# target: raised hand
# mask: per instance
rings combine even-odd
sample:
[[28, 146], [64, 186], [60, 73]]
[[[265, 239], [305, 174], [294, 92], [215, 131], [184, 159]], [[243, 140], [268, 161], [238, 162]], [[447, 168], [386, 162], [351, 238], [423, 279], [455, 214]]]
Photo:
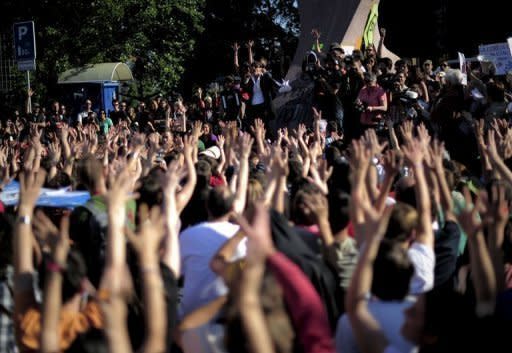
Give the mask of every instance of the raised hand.
[[50, 144], [48, 148], [48, 155], [53, 165], [57, 165], [61, 158], [61, 145], [56, 141]]
[[238, 140], [240, 155], [241, 158], [243, 158], [247, 159], [250, 155], [254, 141], [254, 139], [247, 133], [245, 133], [240, 136]]
[[483, 195], [479, 193], [474, 204], [469, 189], [464, 186], [463, 193], [465, 200], [465, 205], [464, 209], [460, 212], [457, 218], [460, 225], [464, 231], [468, 236], [474, 236], [483, 229], [483, 225], [482, 221], [479, 216], [479, 210], [483, 209], [482, 199]]
[[425, 149], [423, 145], [420, 141], [414, 139], [409, 143], [403, 146], [402, 150], [406, 160], [411, 166], [416, 166], [421, 167], [424, 157], [425, 153]]
[[234, 52], [238, 52], [240, 48], [240, 46], [238, 42], [234, 42], [232, 46], [232, 47], [234, 51]]
[[34, 229], [34, 233], [40, 242], [47, 245], [51, 250], [52, 260], [60, 266], [63, 267], [65, 266], [70, 245], [69, 236], [69, 215], [64, 215], [61, 220], [60, 229], [57, 228], [49, 218], [45, 215], [43, 211], [37, 211], [33, 221]]
[[110, 187], [106, 195], [105, 195], [107, 202], [109, 213], [122, 214], [124, 218], [125, 210], [125, 206], [128, 201], [136, 198], [137, 195], [131, 194], [134, 185], [132, 177], [130, 172], [126, 166], [120, 166], [121, 170], [114, 175], [109, 175], [109, 183]]
[[315, 107], [312, 108], [313, 112], [313, 119], [316, 123], [317, 122], [322, 119], [322, 111], [318, 111]]
[[362, 140], [370, 150], [372, 155], [373, 156], [377, 156], [381, 154], [387, 146], [388, 142], [387, 141], [380, 144], [377, 136], [374, 129], [369, 129], [367, 130], [366, 130]]
[[266, 132], [264, 124], [262, 120], [260, 119], [256, 119], [255, 118], [254, 123], [251, 127], [251, 131], [256, 135], [254, 136], [258, 139], [262, 139], [263, 140], [266, 134]]
[[399, 174], [402, 168], [403, 164], [403, 155], [397, 150], [388, 150], [385, 154], [382, 162], [385, 173], [386, 176], [391, 175], [389, 176], [394, 176]]
[[349, 159], [349, 163], [351, 168], [352, 173], [355, 175], [362, 174], [366, 175], [366, 172], [369, 166], [371, 158], [371, 151], [369, 147], [360, 140], [352, 140], [352, 147], [351, 154]]
[[197, 139], [199, 139], [200, 135], [201, 137], [203, 133], [203, 123], [200, 121], [195, 121], [193, 125], [192, 131], [192, 135]]
[[264, 263], [265, 259], [276, 251], [272, 239], [271, 233], [269, 212], [262, 202], [255, 205], [255, 209], [254, 216], [251, 224], [244, 216], [236, 215], [236, 221], [240, 226], [242, 230], [248, 238], [248, 243], [247, 247], [248, 249], [246, 259], [248, 265], [254, 265]]
[[19, 212], [29, 216], [31, 215], [35, 207], [35, 204], [40, 194], [41, 188], [44, 183], [46, 176], [46, 172], [41, 169], [37, 173], [31, 172], [27, 172], [21, 173], [20, 178], [20, 185], [19, 208]]
[[444, 143], [437, 140], [434, 140], [434, 141], [429, 149], [431, 158], [432, 166], [434, 168], [441, 171], [444, 170], [443, 164], [445, 148]]
[[156, 262], [158, 258], [158, 250], [162, 239], [165, 233], [164, 225], [165, 221], [159, 206], [154, 207], [149, 210], [147, 205], [141, 205], [139, 212], [139, 232], [135, 233], [129, 229], [125, 229], [128, 239], [140, 258], [146, 261]]
[[157, 150], [159, 146], [160, 138], [159, 134], [155, 133], [153, 133], [149, 135], [148, 140], [150, 144], [150, 148], [153, 150]]
[[430, 143], [431, 139], [430, 135], [428, 131], [423, 123], [421, 123], [417, 128], [417, 132], [419, 142], [420, 141], [424, 148], [428, 148], [428, 147]]
[[405, 144], [410, 143], [413, 139], [413, 122], [410, 120], [406, 120], [399, 126], [399, 130], [404, 140]]
[[329, 179], [333, 172], [333, 167], [327, 167], [327, 161], [321, 160], [318, 164], [318, 170], [316, 162], [310, 165], [310, 171], [311, 177], [307, 177], [308, 181], [313, 184], [317, 186], [324, 195], [328, 195], [328, 187], [327, 183]]
[[303, 199], [304, 206], [313, 214], [318, 225], [322, 221], [328, 220], [329, 212], [328, 204], [327, 199], [324, 195], [316, 193], [317, 194], [306, 194]]

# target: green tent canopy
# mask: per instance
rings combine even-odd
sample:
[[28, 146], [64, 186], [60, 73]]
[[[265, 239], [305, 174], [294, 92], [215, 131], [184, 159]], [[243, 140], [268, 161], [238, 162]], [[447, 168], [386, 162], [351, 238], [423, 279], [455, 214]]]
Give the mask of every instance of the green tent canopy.
[[59, 76], [58, 83], [63, 84], [90, 83], [101, 83], [107, 81], [126, 81], [133, 80], [133, 76], [129, 67], [123, 63], [102, 63], [98, 64], [93, 64], [78, 68], [71, 69], [64, 72]]

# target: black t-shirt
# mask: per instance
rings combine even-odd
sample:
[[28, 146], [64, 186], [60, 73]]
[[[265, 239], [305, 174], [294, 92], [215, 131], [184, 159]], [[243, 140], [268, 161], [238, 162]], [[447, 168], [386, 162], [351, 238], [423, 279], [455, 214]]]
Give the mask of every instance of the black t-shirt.
[[458, 249], [461, 235], [459, 227], [454, 221], [447, 221], [442, 229], [437, 232], [435, 236], [435, 243], [434, 250], [436, 258], [435, 271], [434, 287], [447, 286], [453, 286], [456, 274], [458, 254]]
[[121, 121], [125, 120], [127, 116], [126, 112], [120, 111], [112, 111], [109, 116], [112, 121], [114, 125], [116, 125]]
[[237, 120], [240, 108], [241, 102], [241, 98], [238, 91], [232, 89], [229, 90], [224, 90], [221, 94], [221, 103], [224, 113], [223, 119], [225, 120], [232, 121]]

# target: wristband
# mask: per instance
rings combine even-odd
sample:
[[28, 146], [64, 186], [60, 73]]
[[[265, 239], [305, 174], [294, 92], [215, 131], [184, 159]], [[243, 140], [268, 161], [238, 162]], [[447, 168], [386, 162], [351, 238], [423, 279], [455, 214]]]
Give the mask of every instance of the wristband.
[[46, 268], [48, 272], [52, 272], [56, 273], [56, 272], [60, 273], [64, 271], [64, 268], [60, 265], [55, 262], [51, 261], [48, 261], [46, 267]]
[[27, 215], [23, 216], [19, 216], [18, 219], [18, 223], [28, 225], [32, 224], [31, 223], [31, 217]]

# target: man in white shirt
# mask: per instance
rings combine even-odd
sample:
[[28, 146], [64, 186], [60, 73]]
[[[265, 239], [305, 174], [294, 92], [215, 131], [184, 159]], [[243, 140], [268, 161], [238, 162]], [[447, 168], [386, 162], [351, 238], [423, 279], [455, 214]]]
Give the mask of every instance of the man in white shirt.
[[85, 110], [78, 114], [76, 121], [76, 125], [80, 125], [85, 124], [87, 121], [88, 123], [89, 115], [92, 114], [92, 118], [95, 119], [97, 118], [97, 114], [93, 111], [92, 106], [92, 101], [88, 98], [85, 102]]
[[251, 75], [242, 86], [243, 91], [248, 93], [250, 98], [246, 103], [247, 105], [245, 112], [247, 119], [246, 125], [250, 126], [254, 120], [258, 118], [263, 120], [265, 123], [272, 119], [272, 110], [271, 103], [274, 96], [274, 92], [276, 85], [269, 71], [265, 71], [265, 65], [260, 61], [252, 63], [251, 70]]
[[[182, 273], [184, 277], [183, 297], [179, 311], [180, 316], [183, 317], [198, 308], [227, 293], [227, 289], [221, 279], [211, 270], [209, 265], [212, 258], [223, 244], [238, 232], [239, 226], [229, 222], [234, 200], [234, 196], [226, 186], [221, 186], [212, 189], [208, 195], [207, 208], [209, 216], [208, 221], [189, 228], [182, 232], [179, 237]], [[246, 252], [246, 244], [243, 240], [237, 247], [233, 260], [244, 257]]]

